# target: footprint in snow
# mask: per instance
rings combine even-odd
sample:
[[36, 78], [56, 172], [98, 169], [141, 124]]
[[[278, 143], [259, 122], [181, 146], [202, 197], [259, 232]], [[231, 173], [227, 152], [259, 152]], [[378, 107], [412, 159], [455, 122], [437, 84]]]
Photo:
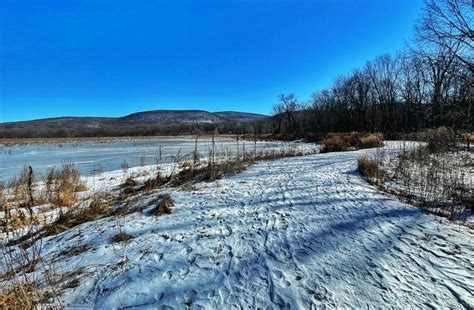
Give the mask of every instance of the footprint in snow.
[[184, 255], [185, 254], [188, 254], [193, 251], [193, 248], [191, 247], [189, 247], [187, 248], [182, 251]]
[[182, 269], [179, 274], [180, 274], [181, 278], [182, 277], [186, 276], [189, 272], [189, 268], [187, 267], [186, 267]]
[[283, 277], [283, 273], [281, 271], [277, 270], [273, 272], [273, 277], [277, 279], [281, 279]]
[[159, 253], [154, 255], [153, 256], [153, 257], [156, 263], [157, 262], [161, 261], [161, 260], [163, 257], [163, 253]]

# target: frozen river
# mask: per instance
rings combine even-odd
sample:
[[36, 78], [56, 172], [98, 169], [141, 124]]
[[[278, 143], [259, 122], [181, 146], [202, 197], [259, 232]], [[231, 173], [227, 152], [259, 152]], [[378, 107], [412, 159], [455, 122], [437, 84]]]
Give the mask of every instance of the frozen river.
[[[84, 176], [98, 172], [113, 171], [121, 168], [122, 163], [126, 162], [130, 168], [141, 165], [171, 162], [178, 153], [182, 156], [190, 156], [194, 150], [195, 139], [189, 138], [157, 138], [155, 139], [138, 139], [116, 140], [104, 142], [87, 141], [71, 143], [58, 143], [0, 146], [0, 181], [7, 181], [18, 175], [25, 166], [32, 166], [36, 174], [42, 175], [51, 168], [60, 166], [64, 163], [74, 163]], [[215, 142], [215, 149], [222, 157], [226, 154], [237, 154], [237, 143], [236, 139], [218, 138]], [[246, 152], [254, 151], [255, 147], [259, 149], [279, 148], [285, 145], [281, 142], [253, 142], [245, 141]], [[212, 145], [211, 139], [202, 137], [198, 141], [198, 151], [202, 156], [206, 157]], [[244, 147], [244, 143], [239, 140], [238, 145], [240, 154]]]

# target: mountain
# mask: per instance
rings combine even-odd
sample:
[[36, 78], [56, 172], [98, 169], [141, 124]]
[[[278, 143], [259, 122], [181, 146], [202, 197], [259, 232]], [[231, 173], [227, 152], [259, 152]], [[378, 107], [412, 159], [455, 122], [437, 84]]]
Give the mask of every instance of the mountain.
[[241, 112], [230, 111], [218, 112], [210, 112], [202, 110], [154, 110], [139, 112], [116, 118], [110, 117], [72, 117], [68, 116], [64, 117], [47, 118], [24, 121], [0, 123], [0, 128], [10, 128], [42, 126], [52, 127], [73, 126], [96, 127], [100, 127], [104, 125], [115, 125], [119, 126], [126, 125], [156, 125], [177, 124], [208, 123], [231, 122], [238, 122], [240, 123], [261, 120], [267, 118], [268, 116], [260, 114]]
[[268, 116], [260, 114], [251, 113], [243, 112], [228, 111], [224, 111], [222, 112], [214, 112], [213, 114], [218, 116], [229, 121], [238, 122], [249, 122], [262, 120], [266, 118], [268, 118]]
[[0, 128], [5, 129], [20, 128], [40, 126], [43, 127], [50, 127], [73, 126], [97, 128], [102, 126], [105, 124], [111, 124], [116, 118], [102, 117], [73, 117], [67, 116], [65, 117], [60, 117], [40, 119], [30, 120], [26, 121], [10, 122], [0, 123]]
[[148, 111], [135, 113], [116, 119], [115, 123], [121, 125], [143, 125], [166, 124], [178, 124], [201, 123], [216, 123], [226, 121], [226, 120], [210, 112], [199, 110], [155, 110], [153, 111]]
[[87, 131], [87, 135], [101, 135], [105, 133], [118, 134], [127, 133], [126, 129], [148, 126], [186, 125], [189, 129], [194, 126], [201, 127], [207, 124], [238, 124], [255, 122], [263, 120], [270, 117], [260, 114], [230, 111], [218, 112], [210, 112], [202, 110], [154, 110], [134, 113], [121, 117], [60, 117], [40, 119], [24, 121], [0, 123], [0, 137], [60, 136], [65, 135], [75, 135], [77, 131], [81, 131], [80, 135]]

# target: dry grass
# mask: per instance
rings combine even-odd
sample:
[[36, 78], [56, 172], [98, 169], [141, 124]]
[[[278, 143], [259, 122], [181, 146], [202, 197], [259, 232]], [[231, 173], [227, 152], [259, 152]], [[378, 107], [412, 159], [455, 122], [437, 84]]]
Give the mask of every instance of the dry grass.
[[128, 188], [137, 186], [139, 184], [132, 178], [127, 178], [123, 184], [121, 184], [121, 187], [124, 188]]
[[132, 178], [127, 178], [124, 183], [123, 182], [120, 186], [122, 189], [121, 196], [124, 197], [135, 193], [136, 191], [136, 187], [138, 186], [138, 182], [136, 181]]
[[457, 148], [458, 141], [460, 137], [451, 129], [444, 127], [433, 129], [429, 129], [422, 133], [422, 140], [427, 142], [427, 147], [429, 152], [433, 153], [437, 153], [451, 151], [455, 151]]
[[157, 173], [155, 176], [146, 180], [142, 189], [146, 190], [147, 191], [155, 189], [161, 187], [167, 183], [167, 182], [171, 179], [167, 177], [163, 177], [160, 173]]
[[383, 135], [379, 133], [363, 133], [353, 132], [351, 133], [331, 133], [327, 135], [325, 139], [320, 142], [323, 146], [321, 153], [346, 151], [359, 149], [379, 147], [383, 146]]
[[48, 173], [45, 179], [45, 190], [46, 188], [45, 197], [54, 207], [72, 207], [76, 202], [76, 193], [81, 192], [86, 190], [86, 185], [81, 179], [79, 171], [73, 164], [64, 164], [61, 169], [51, 169]]
[[8, 212], [4, 218], [0, 220], [0, 224], [4, 229], [4, 231], [10, 230], [16, 230], [27, 226], [36, 223], [42, 223], [45, 219], [44, 215], [40, 214], [33, 215], [32, 217], [26, 214], [24, 210], [19, 209], [19, 210], [8, 211]]
[[429, 144], [418, 147], [414, 150], [403, 151], [396, 159], [393, 173], [393, 177], [404, 185], [402, 191], [416, 200], [424, 209], [437, 214], [444, 215], [452, 219], [456, 219], [466, 210], [474, 211], [474, 194], [470, 174], [470, 168], [473, 164], [473, 160], [474, 156], [470, 152], [452, 149], [452, 146], [440, 147], [441, 149], [434, 148], [438, 142], [431, 145]]
[[2, 211], [6, 210], [6, 205], [5, 188], [4, 183], [0, 182], [0, 211]]
[[233, 160], [211, 165], [203, 166], [193, 169], [188, 169], [182, 170], [173, 176], [170, 181], [172, 186], [180, 186], [187, 183], [196, 183], [204, 181], [207, 182], [211, 182], [221, 178], [225, 175], [240, 173], [246, 169], [246, 164], [250, 163], [250, 160], [245, 161]]
[[321, 151], [322, 153], [333, 152], [337, 152], [349, 150], [350, 144], [342, 135], [336, 134], [329, 134], [325, 139], [320, 142], [323, 146], [323, 147]]
[[369, 158], [365, 156], [360, 158], [359, 158], [357, 162], [358, 166], [358, 170], [361, 175], [371, 183], [374, 184], [378, 185], [383, 184], [384, 180], [384, 174], [383, 170], [379, 168], [379, 165], [377, 161], [373, 159], [369, 159]]
[[189, 169], [193, 168], [193, 162], [189, 161], [186, 161], [181, 164], [181, 168], [187, 170], [185, 169]]
[[54, 222], [45, 226], [44, 228], [46, 237], [47, 236], [55, 235], [87, 222], [95, 220], [102, 217], [106, 215], [109, 208], [109, 203], [106, 197], [99, 195], [93, 197], [87, 208], [69, 209], [66, 213], [61, 213], [58, 219]]
[[359, 148], [372, 148], [379, 147], [383, 146], [383, 135], [379, 133], [373, 133], [363, 136], [359, 137], [359, 144], [356, 146]]
[[[30, 199], [29, 195], [30, 191], [30, 183], [29, 179], [30, 177], [29, 173], [29, 169], [26, 165], [18, 177], [14, 178], [9, 182], [8, 186], [11, 190], [11, 194], [9, 198], [10, 202], [15, 202], [19, 204], [26, 204]], [[31, 180], [32, 185], [35, 181], [34, 174], [31, 175]]]
[[472, 144], [474, 143], [474, 133], [468, 133], [470, 132], [466, 133], [465, 132], [464, 136], [466, 139], [467, 140]]
[[[384, 191], [394, 194], [423, 209], [428, 212], [444, 216], [454, 220], [465, 221], [469, 216], [469, 212], [474, 212], [474, 193], [472, 179], [474, 160], [474, 154], [466, 148], [466, 137], [461, 133], [455, 133], [452, 129], [443, 128], [424, 130], [423, 132], [409, 135], [408, 139], [414, 139], [426, 142], [414, 145], [410, 142], [407, 147], [403, 144], [399, 153], [393, 154], [376, 151], [375, 156], [376, 162], [384, 165], [385, 180], [391, 180], [381, 187]], [[367, 170], [372, 179], [377, 170], [369, 168], [365, 162], [359, 162], [359, 170]]]
[[5, 289], [0, 291], [0, 309], [36, 309], [36, 306], [44, 299], [44, 295], [41, 291], [36, 285], [30, 284], [15, 284]]
[[112, 237], [112, 242], [116, 243], [123, 242], [133, 239], [133, 236], [127, 233], [124, 232], [120, 232], [118, 233]]
[[169, 214], [173, 211], [171, 210], [174, 206], [174, 201], [169, 194], [164, 194], [160, 196], [155, 208], [153, 209], [152, 213], [156, 216], [160, 216], [164, 214]]

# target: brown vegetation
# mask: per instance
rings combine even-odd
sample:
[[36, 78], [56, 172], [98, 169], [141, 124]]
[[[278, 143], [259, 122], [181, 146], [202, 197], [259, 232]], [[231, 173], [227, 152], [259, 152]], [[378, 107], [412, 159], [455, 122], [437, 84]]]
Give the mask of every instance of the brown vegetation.
[[379, 168], [379, 164], [376, 160], [372, 159], [367, 158], [369, 157], [364, 156], [364, 157], [358, 159], [357, 163], [358, 165], [358, 170], [361, 175], [372, 184], [376, 185], [380, 185], [383, 184], [384, 180], [384, 176], [385, 174], [383, 170]]
[[45, 225], [45, 235], [54, 235], [62, 232], [79, 225], [87, 222], [95, 220], [105, 215], [110, 208], [109, 204], [108, 199], [105, 195], [98, 195], [93, 197], [87, 207], [77, 208], [73, 208], [69, 209], [64, 213], [61, 212], [57, 220], [50, 224]]
[[120, 232], [118, 233], [112, 237], [112, 242], [116, 243], [120, 242], [124, 242], [133, 239], [133, 236], [127, 233], [124, 232]]
[[[457, 134], [451, 130], [444, 128], [428, 130], [415, 135], [427, 142], [415, 144], [417, 145], [403, 143], [400, 154], [385, 154], [383, 150], [375, 152], [373, 159], [361, 158], [358, 162], [358, 169], [369, 182], [378, 185], [380, 189], [407, 199], [411, 203], [419, 206], [427, 211], [453, 219], [461, 220], [468, 214], [464, 211], [474, 212], [474, 188], [471, 180], [474, 163], [474, 155], [465, 146], [465, 140], [462, 134]], [[384, 184], [388, 178], [392, 181]], [[385, 166], [381, 170], [381, 164]]]
[[174, 206], [174, 201], [169, 194], [164, 194], [159, 197], [155, 207], [152, 211], [152, 213], [156, 216], [160, 216], [164, 214], [169, 214], [173, 211], [171, 210]]
[[322, 153], [344, 151], [360, 149], [369, 148], [379, 147], [383, 146], [383, 135], [379, 133], [366, 133], [353, 132], [349, 133], [331, 133], [327, 135], [325, 139], [320, 142], [323, 146], [321, 150]]
[[79, 170], [72, 164], [64, 164], [61, 169], [58, 170], [53, 168], [48, 173], [45, 180], [46, 196], [46, 200], [52, 203], [53, 206], [58, 207], [72, 207], [76, 201], [76, 193], [81, 192], [86, 190], [85, 183], [81, 180]]
[[35, 309], [35, 306], [44, 299], [44, 295], [41, 291], [36, 285], [32, 284], [16, 284], [4, 289], [0, 290], [0, 309]]

